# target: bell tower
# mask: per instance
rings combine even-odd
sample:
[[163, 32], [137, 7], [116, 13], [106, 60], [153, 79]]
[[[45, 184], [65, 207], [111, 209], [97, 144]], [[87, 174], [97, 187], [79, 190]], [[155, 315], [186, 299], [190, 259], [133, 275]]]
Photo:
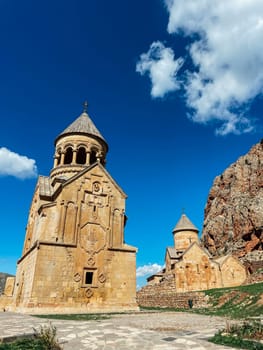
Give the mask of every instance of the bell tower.
[[61, 180], [66, 180], [82, 170], [86, 167], [91, 165], [96, 162], [100, 162], [104, 167], [106, 163], [106, 155], [108, 151], [108, 147], [107, 143], [90, 118], [87, 112], [88, 103], [86, 101], [83, 106], [83, 111], [80, 116], [67, 127], [63, 132], [59, 134], [55, 140], [55, 147], [54, 164], [49, 177], [55, 182]]
[[183, 252], [194, 242], [198, 242], [198, 230], [185, 214], [182, 214], [181, 218], [179, 220], [173, 230], [174, 241], [174, 245], [175, 249], [179, 252]]
[[22, 255], [18, 262], [13, 295], [13, 309], [23, 312], [60, 313], [99, 312], [125, 310], [137, 310], [136, 297], [136, 248], [125, 243], [124, 228], [126, 220], [125, 207], [126, 195], [105, 168], [106, 156], [108, 149], [107, 143], [90, 118], [87, 112], [87, 103], [85, 102], [83, 111], [55, 140], [54, 164], [49, 176], [39, 176], [31, 204]]

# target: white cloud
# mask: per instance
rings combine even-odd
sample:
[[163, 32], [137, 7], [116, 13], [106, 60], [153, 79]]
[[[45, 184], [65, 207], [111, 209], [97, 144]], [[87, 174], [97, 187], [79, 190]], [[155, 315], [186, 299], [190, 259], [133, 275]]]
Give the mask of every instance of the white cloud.
[[136, 271], [136, 276], [138, 277], [142, 277], [150, 275], [152, 275], [158, 272], [164, 267], [156, 263], [153, 264], [150, 264], [138, 267]]
[[8, 257], [4, 258], [0, 258], [0, 272], [4, 273], [15, 274], [16, 270], [16, 265], [18, 257]]
[[37, 168], [35, 162], [36, 161], [25, 156], [20, 155], [11, 151], [4, 147], [0, 147], [0, 176], [13, 176], [22, 179], [28, 178], [32, 178], [37, 176]]
[[[186, 56], [191, 58], [193, 65], [190, 69], [184, 71], [182, 76], [186, 99], [186, 103], [190, 111], [190, 118], [195, 122], [205, 124], [214, 120], [218, 126], [216, 133], [223, 135], [231, 133], [236, 134], [250, 132], [253, 128], [253, 118], [248, 116], [249, 106], [252, 100], [263, 93], [263, 49], [262, 45], [263, 31], [263, 0], [198, 0], [164, 0], [169, 14], [169, 18], [167, 30], [169, 34], [183, 35], [188, 38], [190, 43], [188, 47]], [[165, 73], [170, 82], [178, 86], [178, 76], [171, 75], [164, 68], [161, 81], [165, 81]], [[169, 48], [169, 54], [175, 63], [179, 59], [174, 59], [173, 50]], [[164, 84], [160, 98], [172, 89], [166, 90]], [[150, 74], [153, 87], [158, 85], [158, 75], [154, 82]], [[158, 56], [153, 64], [158, 65]], [[167, 49], [163, 46], [162, 51]], [[161, 56], [160, 60], [165, 63]]]
[[163, 97], [166, 93], [180, 89], [180, 83], [176, 77], [178, 71], [183, 64], [183, 59], [181, 58], [174, 60], [174, 54], [172, 49], [166, 47], [159, 41], [156, 42], [152, 43], [148, 52], [141, 55], [139, 61], [136, 66], [136, 71], [143, 75], [147, 72], [149, 74], [152, 84], [151, 94], [153, 98], [159, 97]]

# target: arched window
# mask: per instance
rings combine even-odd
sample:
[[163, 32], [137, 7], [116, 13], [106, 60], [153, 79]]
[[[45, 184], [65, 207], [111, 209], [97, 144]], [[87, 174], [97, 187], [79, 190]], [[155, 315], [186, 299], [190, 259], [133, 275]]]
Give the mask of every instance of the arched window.
[[80, 147], [77, 153], [76, 163], [79, 164], [86, 164], [86, 151], [84, 147]]
[[66, 151], [64, 160], [64, 164], [71, 164], [72, 162], [73, 155], [73, 151], [71, 147], [68, 147]]
[[61, 159], [61, 151], [59, 151], [57, 155], [57, 165], [60, 165]]
[[92, 150], [90, 156], [90, 164], [92, 164], [96, 162], [97, 160], [96, 153], [98, 153], [94, 150]]

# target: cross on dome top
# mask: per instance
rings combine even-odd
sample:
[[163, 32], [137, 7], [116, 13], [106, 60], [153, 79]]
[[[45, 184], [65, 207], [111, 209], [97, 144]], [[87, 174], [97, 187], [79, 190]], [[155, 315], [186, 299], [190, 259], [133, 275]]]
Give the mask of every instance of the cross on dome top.
[[87, 113], [88, 105], [88, 101], [86, 101], [88, 100], [84, 101], [83, 106], [83, 113]]

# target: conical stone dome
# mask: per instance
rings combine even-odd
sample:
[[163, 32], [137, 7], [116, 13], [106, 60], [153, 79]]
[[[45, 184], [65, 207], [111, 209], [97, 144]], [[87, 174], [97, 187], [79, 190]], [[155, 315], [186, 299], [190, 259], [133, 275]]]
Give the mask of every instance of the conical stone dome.
[[198, 232], [198, 229], [196, 227], [184, 213], [181, 217], [174, 228], [172, 232], [175, 233], [181, 231], [194, 231]]
[[196, 227], [189, 219], [185, 214], [182, 214], [182, 215], [173, 230], [174, 244], [176, 251], [181, 253], [188, 249], [191, 244], [195, 242], [199, 243], [198, 242], [198, 231], [199, 231]]
[[68, 126], [63, 132], [58, 135], [55, 141], [55, 143], [60, 139], [65, 136], [75, 134], [85, 135], [90, 136], [96, 138], [100, 140], [104, 143], [106, 150], [108, 150], [108, 146], [107, 143], [104, 138], [96, 127], [86, 111], [83, 111], [81, 115]]
[[108, 151], [108, 145], [104, 138], [94, 124], [87, 112], [87, 103], [84, 104], [84, 109], [80, 116], [75, 119], [63, 132], [59, 134], [55, 140], [55, 146], [54, 165], [50, 175], [52, 179], [59, 178], [68, 178], [73, 176], [77, 173], [81, 171], [86, 167], [98, 162], [104, 166], [106, 162], [106, 155]]

